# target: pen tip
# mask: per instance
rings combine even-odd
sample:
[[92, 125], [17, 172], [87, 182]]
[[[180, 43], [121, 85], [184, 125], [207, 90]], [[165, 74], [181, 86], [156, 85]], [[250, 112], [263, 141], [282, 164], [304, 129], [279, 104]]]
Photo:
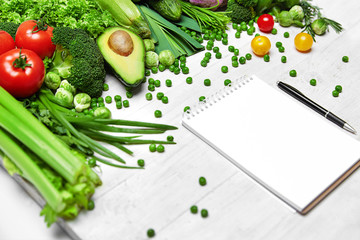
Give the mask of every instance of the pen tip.
[[343, 128], [348, 131], [356, 135], [357, 133], [355, 129], [349, 125], [350, 124], [345, 123]]

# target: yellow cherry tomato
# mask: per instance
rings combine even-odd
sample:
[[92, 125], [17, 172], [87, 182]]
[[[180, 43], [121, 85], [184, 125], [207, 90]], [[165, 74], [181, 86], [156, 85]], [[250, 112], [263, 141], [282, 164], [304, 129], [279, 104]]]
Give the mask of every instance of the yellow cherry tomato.
[[310, 34], [302, 32], [298, 34], [297, 34], [294, 39], [294, 43], [297, 50], [302, 52], [306, 52], [310, 50], [312, 46], [313, 42], [313, 39]]
[[255, 55], [256, 54], [258, 56], [263, 56], [268, 53], [271, 47], [271, 43], [269, 39], [265, 36], [258, 36], [254, 38], [251, 43], [251, 47]]

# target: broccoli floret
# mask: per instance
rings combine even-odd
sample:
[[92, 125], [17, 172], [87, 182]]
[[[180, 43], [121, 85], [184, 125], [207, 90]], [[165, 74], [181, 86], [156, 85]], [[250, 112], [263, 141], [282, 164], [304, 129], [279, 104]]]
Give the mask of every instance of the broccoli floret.
[[239, 4], [234, 0], [230, 0], [228, 1], [227, 10], [225, 11], [229, 12], [228, 15], [231, 18], [232, 22], [240, 24], [242, 22], [247, 22], [251, 20], [255, 15], [255, 13], [252, 7], [246, 7]]
[[10, 34], [13, 38], [15, 41], [15, 35], [17, 30], [19, 26], [20, 25], [12, 22], [1, 22], [0, 25], [0, 30], [2, 30]]
[[237, 3], [245, 7], [255, 7], [257, 4], [258, 0], [236, 0]]
[[63, 78], [67, 79], [70, 84], [80, 91], [88, 94], [92, 97], [98, 97], [102, 94], [104, 81], [106, 74], [104, 63], [104, 59], [95, 41], [82, 29], [72, 29], [68, 27], [58, 27], [53, 30], [53, 43], [57, 45], [56, 51], [55, 51], [50, 68], [50, 72], [55, 72]]

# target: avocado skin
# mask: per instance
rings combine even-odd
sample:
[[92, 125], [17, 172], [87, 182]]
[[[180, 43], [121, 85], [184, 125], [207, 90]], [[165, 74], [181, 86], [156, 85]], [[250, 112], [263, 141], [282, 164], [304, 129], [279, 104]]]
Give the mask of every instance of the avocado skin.
[[[121, 83], [127, 87], [136, 87], [142, 83], [145, 78], [145, 47], [142, 38], [138, 35], [130, 30], [122, 27], [110, 27], [104, 31], [104, 33], [97, 38], [97, 43], [101, 52], [103, 55], [106, 63], [106, 67]], [[110, 35], [117, 30], [125, 31], [130, 34], [134, 44], [134, 51], [127, 57], [114, 53], [108, 45], [108, 40]]]

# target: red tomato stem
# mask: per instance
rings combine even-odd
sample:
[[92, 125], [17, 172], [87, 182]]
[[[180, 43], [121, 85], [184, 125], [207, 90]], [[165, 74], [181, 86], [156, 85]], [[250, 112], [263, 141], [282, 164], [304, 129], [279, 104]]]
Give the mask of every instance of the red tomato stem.
[[20, 48], [19, 57], [20, 58], [17, 58], [13, 61], [12, 66], [15, 68], [22, 68], [20, 69], [25, 70], [26, 67], [30, 67], [33, 65], [25, 63], [27, 62], [27, 57], [23, 55], [21, 55], [21, 50]]

